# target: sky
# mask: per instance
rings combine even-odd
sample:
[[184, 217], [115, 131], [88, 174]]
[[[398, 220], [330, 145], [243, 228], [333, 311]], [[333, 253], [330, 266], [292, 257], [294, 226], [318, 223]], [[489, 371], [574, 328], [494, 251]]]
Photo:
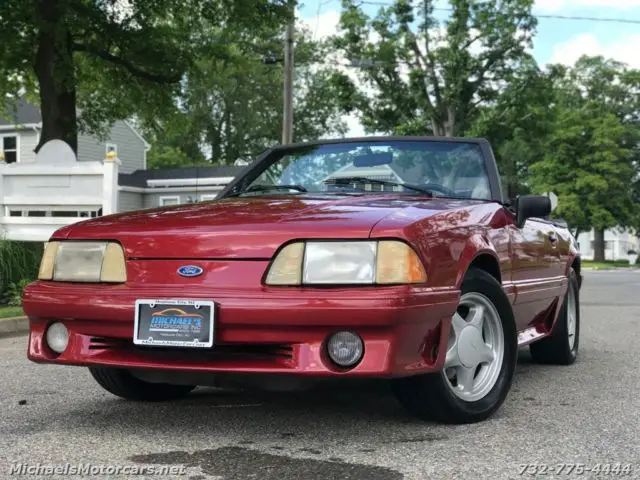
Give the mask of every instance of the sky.
[[[621, 61], [633, 67], [640, 68], [640, 24], [626, 24], [618, 22], [589, 21], [543, 18], [539, 18], [533, 53], [539, 64], [556, 63], [573, 64], [582, 54], [601, 55]], [[534, 14], [541, 15], [577, 16], [615, 19], [640, 20], [640, 0], [536, 0]], [[335, 33], [340, 15], [340, 0], [307, 0], [298, 10], [298, 18], [309, 26], [316, 38], [321, 38]], [[350, 129], [348, 136], [362, 135], [363, 131], [356, 117], [350, 117], [346, 119]], [[366, 5], [363, 10], [373, 15], [381, 7]], [[446, 5], [446, 0], [440, 2]]]

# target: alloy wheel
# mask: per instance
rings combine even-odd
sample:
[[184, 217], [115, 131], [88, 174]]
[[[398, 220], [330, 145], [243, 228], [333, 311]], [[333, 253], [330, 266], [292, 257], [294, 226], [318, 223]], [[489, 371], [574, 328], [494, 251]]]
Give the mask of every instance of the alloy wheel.
[[476, 292], [470, 292], [462, 295], [457, 310], [452, 319], [452, 326], [448, 342], [445, 364], [442, 373], [449, 388], [457, 397], [465, 401], [472, 402], [482, 399], [492, 390], [499, 378], [505, 352], [505, 345], [504, 334], [501, 320], [495, 305], [485, 296]]

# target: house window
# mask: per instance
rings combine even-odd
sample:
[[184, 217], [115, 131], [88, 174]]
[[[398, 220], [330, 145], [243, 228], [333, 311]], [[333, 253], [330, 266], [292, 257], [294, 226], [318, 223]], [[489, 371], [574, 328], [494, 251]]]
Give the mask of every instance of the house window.
[[18, 160], [18, 138], [15, 134], [10, 136], [6, 136], [0, 137], [0, 151], [3, 152], [4, 160], [7, 163], [16, 163]]
[[96, 210], [31, 210], [27, 208], [21, 209], [11, 209], [7, 208], [6, 211], [8, 216], [15, 217], [38, 217], [61, 218], [75, 218], [79, 217], [84, 218], [95, 218], [102, 215], [102, 209]]
[[164, 196], [159, 198], [159, 205], [162, 206], [180, 205], [180, 197], [178, 196]]
[[107, 143], [106, 146], [105, 156], [112, 152], [115, 153], [116, 157], [118, 156], [118, 149], [117, 144], [111, 143]]
[[47, 212], [46, 211], [38, 210], [30, 210], [28, 211], [27, 212], [27, 216], [30, 217], [45, 217], [47, 216]]
[[200, 201], [209, 201], [213, 200], [218, 196], [215, 194], [206, 194], [200, 196]]

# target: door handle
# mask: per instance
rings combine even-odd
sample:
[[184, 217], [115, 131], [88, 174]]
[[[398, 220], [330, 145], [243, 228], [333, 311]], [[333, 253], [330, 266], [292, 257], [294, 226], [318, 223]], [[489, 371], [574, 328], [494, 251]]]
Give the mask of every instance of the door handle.
[[552, 246], [555, 248], [557, 244], [558, 238], [555, 232], [550, 232], [546, 235], [549, 240]]

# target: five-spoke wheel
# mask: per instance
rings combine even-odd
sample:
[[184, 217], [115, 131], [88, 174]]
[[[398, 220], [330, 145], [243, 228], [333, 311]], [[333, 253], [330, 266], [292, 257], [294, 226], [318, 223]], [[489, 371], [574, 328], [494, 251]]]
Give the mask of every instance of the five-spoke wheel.
[[398, 399], [411, 413], [422, 418], [448, 423], [469, 423], [484, 420], [493, 414], [503, 402], [510, 388], [515, 368], [517, 352], [516, 327], [510, 302], [497, 279], [481, 269], [470, 268], [462, 284], [462, 293], [456, 313], [452, 316], [450, 333], [442, 372], [399, 379], [393, 382], [393, 389]]
[[504, 334], [500, 317], [496, 308], [488, 298], [478, 292], [471, 292], [463, 295], [456, 313], [452, 319], [452, 326], [449, 338], [444, 368], [442, 373], [453, 393], [460, 398], [466, 401], [475, 401], [485, 396], [494, 386], [500, 373], [504, 351]]

